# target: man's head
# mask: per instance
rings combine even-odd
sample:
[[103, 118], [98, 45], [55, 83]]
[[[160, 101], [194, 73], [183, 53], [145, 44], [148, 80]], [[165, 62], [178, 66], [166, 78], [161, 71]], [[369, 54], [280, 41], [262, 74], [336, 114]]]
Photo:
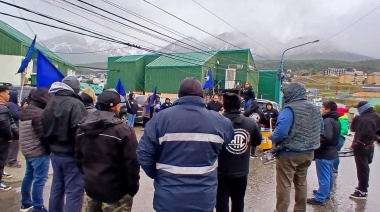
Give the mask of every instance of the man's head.
[[285, 103], [289, 103], [301, 100], [307, 100], [307, 97], [306, 88], [304, 84], [296, 82], [297, 83], [292, 83], [286, 86], [282, 89], [284, 100], [285, 98]]
[[223, 96], [223, 106], [226, 111], [231, 110], [239, 110], [240, 108], [241, 103], [241, 99], [237, 94], [231, 93], [225, 93]]
[[322, 114], [323, 115], [329, 112], [336, 111], [337, 111], [337, 104], [333, 101], [327, 101], [323, 103], [322, 106], [321, 110]]
[[360, 115], [367, 111], [368, 110], [372, 108], [373, 108], [370, 103], [369, 103], [366, 101], [360, 101], [357, 106], [358, 112]]
[[178, 96], [180, 98], [186, 96], [198, 96], [203, 98], [203, 87], [201, 83], [195, 78], [187, 78], [183, 80], [180, 86]]
[[9, 89], [8, 86], [6, 86], [0, 85], [0, 103], [3, 103], [4, 104], [9, 101], [10, 97], [9, 93]]
[[160, 101], [160, 97], [158, 96], [156, 96], [156, 101], [159, 102]]
[[166, 103], [170, 103], [170, 98], [166, 98], [165, 101]]
[[216, 102], [220, 101], [219, 100], [219, 96], [218, 95], [214, 95], [213, 97], [213, 101]]
[[80, 91], [80, 83], [78, 79], [74, 76], [68, 76], [66, 77], [60, 82], [64, 83], [70, 87], [74, 90], [74, 93], [78, 94]]
[[39, 104], [41, 108], [45, 108], [46, 106], [53, 97], [53, 94], [49, 93], [47, 88], [37, 88], [33, 93], [30, 98], [30, 101], [33, 102], [39, 103]]
[[266, 105], [266, 109], [268, 110], [272, 110], [273, 108], [272, 102], [271, 104], [269, 101]]
[[135, 94], [134, 93], [130, 93], [129, 95], [129, 99], [130, 99], [134, 100], [135, 98]]
[[246, 81], [245, 86], [245, 88], [249, 88], [251, 85], [249, 81]]
[[118, 92], [111, 90], [105, 90], [98, 96], [98, 100], [97, 103], [99, 107], [99, 110], [106, 111], [110, 111], [117, 112], [117, 114], [120, 110], [120, 101], [121, 103], [120, 95]]

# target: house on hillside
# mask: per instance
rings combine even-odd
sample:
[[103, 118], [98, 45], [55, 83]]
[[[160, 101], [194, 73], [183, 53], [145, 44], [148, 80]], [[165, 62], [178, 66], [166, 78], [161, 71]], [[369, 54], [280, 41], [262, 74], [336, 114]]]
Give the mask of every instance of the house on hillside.
[[380, 84], [380, 72], [375, 72], [368, 74], [367, 83], [368, 84]]
[[[22, 74], [15, 75], [21, 64], [33, 40], [11, 26], [4, 22], [0, 20], [0, 72], [1, 70], [0, 78], [0, 82], [4, 82], [11, 83], [14, 85], [22, 85]], [[67, 61], [64, 60], [55, 54], [45, 47], [36, 42], [35, 47], [35, 51], [32, 59], [28, 67], [25, 72], [25, 84], [34, 84], [32, 78], [36, 79], [35, 78], [37, 71], [37, 49], [44, 53], [61, 72], [65, 75], [75, 75], [75, 66]]]
[[353, 84], [351, 83], [357, 84], [361, 84], [367, 76], [366, 75], [363, 71], [357, 71], [353, 72], [345, 72], [345, 73], [340, 75], [339, 78], [339, 83], [348, 84]]
[[355, 73], [357, 70], [354, 68], [350, 67], [347, 67], [343, 68], [327, 68], [324, 73], [324, 76], [338, 77], [347, 73]]
[[362, 91], [358, 92], [357, 96], [360, 97], [380, 97], [380, 85], [372, 85], [368, 84], [370, 85], [366, 85], [362, 87]]

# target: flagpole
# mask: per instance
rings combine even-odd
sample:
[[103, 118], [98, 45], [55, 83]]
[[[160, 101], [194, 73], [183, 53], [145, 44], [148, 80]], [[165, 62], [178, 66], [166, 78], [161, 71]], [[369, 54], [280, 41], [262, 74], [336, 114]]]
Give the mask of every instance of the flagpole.
[[25, 71], [21, 74], [22, 76], [22, 82], [19, 98], [19, 104], [21, 104], [22, 95], [24, 87], [25, 79]]

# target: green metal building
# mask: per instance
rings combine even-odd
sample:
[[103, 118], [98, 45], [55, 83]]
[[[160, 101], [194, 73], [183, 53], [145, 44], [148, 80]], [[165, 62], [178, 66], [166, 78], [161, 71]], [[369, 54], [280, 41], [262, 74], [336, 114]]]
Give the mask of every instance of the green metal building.
[[[19, 31], [13, 28], [13, 27], [2, 21], [0, 21], [0, 55], [6, 55], [25, 56], [33, 40]], [[34, 63], [33, 72], [36, 73], [36, 68], [37, 50], [39, 50], [45, 54], [58, 68], [61, 72], [65, 75], [72, 73], [75, 69], [74, 65], [64, 60], [55, 54], [45, 47], [36, 42], [35, 46], [35, 50], [33, 55], [33, 59]]]
[[259, 78], [258, 89], [257, 98], [267, 99], [276, 102], [278, 102], [279, 92], [279, 83], [278, 71], [276, 70], [259, 70]]
[[257, 94], [258, 90], [259, 74], [256, 68], [253, 57], [249, 49], [242, 50], [228, 50], [220, 51], [198, 52], [177, 53], [168, 55], [132, 55], [121, 57], [110, 57], [108, 60], [108, 67], [109, 71], [107, 81], [107, 87], [115, 87], [119, 77], [128, 91], [136, 91], [151, 92], [157, 85], [157, 92], [162, 93], [177, 93], [180, 84], [183, 79], [187, 77], [195, 77], [204, 84], [208, 69], [212, 69], [215, 89], [217, 92], [238, 91], [239, 87], [244, 86], [245, 81], [249, 81]]

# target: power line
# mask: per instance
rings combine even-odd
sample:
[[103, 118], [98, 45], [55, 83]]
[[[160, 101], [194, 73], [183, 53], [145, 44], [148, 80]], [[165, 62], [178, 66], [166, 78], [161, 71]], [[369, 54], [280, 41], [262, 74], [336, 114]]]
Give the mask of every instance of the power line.
[[217, 18], [231, 27], [236, 30], [243, 35], [252, 41], [256, 43], [265, 49], [269, 52], [271, 53], [271, 51], [263, 45], [249, 36], [245, 33], [241, 31], [226, 21], [224, 20], [220, 17], [205, 7], [196, 1], [195, 0], [191, 0], [195, 3], [213, 15]]

